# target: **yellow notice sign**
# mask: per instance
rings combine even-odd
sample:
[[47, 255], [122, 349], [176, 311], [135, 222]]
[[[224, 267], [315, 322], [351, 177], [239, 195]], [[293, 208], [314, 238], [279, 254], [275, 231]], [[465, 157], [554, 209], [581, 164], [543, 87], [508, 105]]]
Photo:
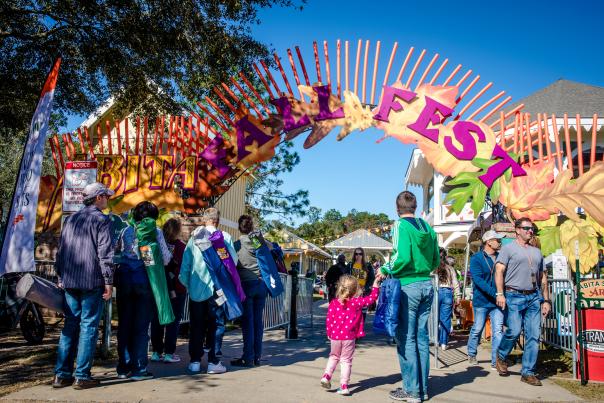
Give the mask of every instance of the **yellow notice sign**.
[[604, 280], [600, 279], [592, 279], [590, 280], [584, 280], [580, 282], [580, 286], [583, 298], [600, 300], [604, 300]]

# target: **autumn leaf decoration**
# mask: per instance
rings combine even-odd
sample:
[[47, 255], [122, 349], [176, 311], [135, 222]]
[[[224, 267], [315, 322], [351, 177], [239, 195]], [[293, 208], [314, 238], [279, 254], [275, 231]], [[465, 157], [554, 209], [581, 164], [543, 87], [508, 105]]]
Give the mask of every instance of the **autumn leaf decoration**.
[[578, 222], [581, 220], [575, 209], [579, 207], [583, 208], [588, 215], [600, 225], [604, 225], [604, 162], [596, 162], [587, 173], [572, 182], [572, 170], [566, 170], [560, 173], [556, 178], [552, 186], [545, 188], [533, 202], [532, 204], [521, 209], [521, 211], [527, 211], [537, 209], [547, 210], [550, 213], [556, 213], [561, 212], [573, 221]]
[[[474, 158], [471, 163], [480, 170], [476, 172], [463, 172], [458, 174], [452, 179], [446, 182], [448, 186], [457, 186], [449, 192], [445, 198], [445, 202], [452, 202], [447, 215], [452, 213], [459, 214], [463, 209], [466, 203], [471, 199], [471, 207], [476, 217], [482, 209], [484, 205], [488, 189], [484, 183], [479, 178], [480, 175], [484, 174], [489, 167], [497, 161], [479, 158]], [[493, 200], [498, 200], [500, 188], [498, 179], [491, 188], [491, 196]], [[494, 192], [497, 197], [493, 197]]]

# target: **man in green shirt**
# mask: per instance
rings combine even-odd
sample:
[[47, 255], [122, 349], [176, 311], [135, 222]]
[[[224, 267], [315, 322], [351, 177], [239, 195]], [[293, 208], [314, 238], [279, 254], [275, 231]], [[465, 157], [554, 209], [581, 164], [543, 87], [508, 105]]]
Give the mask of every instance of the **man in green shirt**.
[[425, 221], [414, 216], [417, 204], [414, 194], [405, 190], [397, 196], [396, 202], [399, 219], [393, 228], [393, 252], [390, 264], [383, 266], [381, 270], [383, 274], [390, 274], [401, 282], [401, 299], [399, 311], [399, 322], [395, 336], [397, 351], [404, 386], [389, 393], [393, 400], [411, 402], [420, 402], [427, 399], [427, 383], [429, 372], [429, 344], [428, 323], [433, 297], [433, 288], [430, 278], [431, 272], [441, 264], [437, 237], [433, 229]]

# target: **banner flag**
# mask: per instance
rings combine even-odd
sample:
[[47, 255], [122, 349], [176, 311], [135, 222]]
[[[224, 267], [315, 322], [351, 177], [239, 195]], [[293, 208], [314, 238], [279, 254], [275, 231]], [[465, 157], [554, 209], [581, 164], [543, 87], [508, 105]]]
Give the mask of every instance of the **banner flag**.
[[55, 63], [45, 82], [38, 105], [33, 116], [22, 159], [8, 219], [0, 257], [0, 277], [6, 273], [21, 272], [35, 271], [34, 252], [34, 235], [42, 162], [53, 97], [58, 75], [61, 60], [59, 57]]

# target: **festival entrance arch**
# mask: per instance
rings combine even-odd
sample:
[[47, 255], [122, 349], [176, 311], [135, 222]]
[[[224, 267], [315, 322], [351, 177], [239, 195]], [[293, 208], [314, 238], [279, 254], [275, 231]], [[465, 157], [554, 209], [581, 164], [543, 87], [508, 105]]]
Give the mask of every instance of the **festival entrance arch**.
[[[460, 66], [449, 66], [449, 60], [412, 48], [399, 55], [397, 42], [389, 52], [381, 52], [381, 42], [359, 41], [355, 43], [338, 40], [332, 49], [326, 40], [321, 49], [317, 41], [312, 44], [313, 58], [305, 60], [299, 47], [287, 50], [283, 58], [274, 53], [274, 69], [264, 61], [254, 64], [252, 73], [241, 72], [215, 88], [185, 116], [163, 116], [151, 119], [145, 117], [97, 125], [93, 132], [84, 127], [72, 135], [63, 135], [64, 147], [62, 151], [56, 134], [51, 140], [57, 173], [56, 179], [43, 181], [40, 197], [38, 230], [56, 227], [60, 217], [63, 160], [97, 159], [99, 167], [98, 179], [116, 191], [118, 197], [114, 212], [127, 211], [142, 200], [150, 200], [167, 209], [193, 213], [215, 202], [235, 180], [258, 164], [273, 157], [277, 144], [305, 134], [304, 148], [313, 147], [339, 126], [337, 139], [342, 140], [353, 132], [375, 127], [402, 142], [418, 146], [435, 170], [452, 178], [448, 184], [456, 186], [448, 195], [452, 212], [459, 213], [468, 201], [476, 214], [483, 208], [486, 198], [505, 205], [510, 215], [544, 221], [563, 213], [580, 228], [587, 226], [594, 232], [604, 233], [604, 186], [604, 164], [591, 157], [585, 173], [582, 160], [579, 177], [573, 180], [573, 169], [563, 162], [563, 154], [571, 155], [568, 125], [562, 142], [547, 115], [538, 115], [536, 119], [521, 113], [523, 105], [507, 108], [512, 97], [492, 90], [492, 83], [477, 87], [480, 76]], [[587, 220], [575, 213], [578, 206], [587, 214]], [[593, 129], [592, 145], [599, 141]], [[575, 136], [581, 141], [580, 127]]]

